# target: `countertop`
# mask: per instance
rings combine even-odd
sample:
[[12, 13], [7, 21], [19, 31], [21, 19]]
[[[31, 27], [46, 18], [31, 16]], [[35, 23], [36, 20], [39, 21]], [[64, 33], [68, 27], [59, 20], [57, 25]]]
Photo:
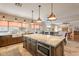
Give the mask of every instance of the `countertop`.
[[45, 43], [46, 44], [50, 45], [54, 47], [58, 46], [59, 43], [64, 40], [65, 37], [61, 36], [54, 36], [41, 34], [31, 34], [29, 35], [24, 35], [24, 37], [28, 37], [38, 41], [41, 42]]
[[0, 34], [0, 36], [7, 36], [12, 34]]
[[12, 34], [13, 39], [15, 37], [22, 37], [22, 34]]
[[3, 36], [7, 36], [11, 35], [13, 38], [16, 37], [22, 37], [22, 34], [0, 34], [1, 38]]

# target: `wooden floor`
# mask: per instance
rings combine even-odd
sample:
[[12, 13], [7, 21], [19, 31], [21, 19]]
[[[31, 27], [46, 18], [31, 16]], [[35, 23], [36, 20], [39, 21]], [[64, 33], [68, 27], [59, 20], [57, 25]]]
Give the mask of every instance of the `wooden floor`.
[[73, 41], [68, 41], [68, 42], [64, 49], [64, 52], [66, 56], [79, 56], [79, 42]]
[[23, 43], [19, 43], [17, 44], [16, 44], [4, 47], [0, 48], [0, 56], [33, 56], [24, 48], [23, 47]]
[[[1, 47], [0, 50], [0, 56], [33, 56], [24, 48], [23, 47], [23, 43], [17, 43], [19, 44], [9, 45], [11, 46]], [[64, 52], [65, 56], [79, 56], [79, 42], [69, 41], [68, 42], [66, 46], [64, 46]]]

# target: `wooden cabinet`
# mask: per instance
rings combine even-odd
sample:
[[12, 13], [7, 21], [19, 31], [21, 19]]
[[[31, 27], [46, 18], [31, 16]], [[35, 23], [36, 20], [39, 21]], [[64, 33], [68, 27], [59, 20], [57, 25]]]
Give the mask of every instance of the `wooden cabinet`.
[[6, 35], [4, 36], [0, 36], [0, 47], [6, 46], [10, 44], [8, 43], [11, 42], [12, 38], [12, 36], [10, 35]]
[[36, 47], [37, 43], [36, 45], [37, 41], [33, 40], [31, 40], [31, 53], [34, 55], [36, 55]]
[[64, 41], [62, 41], [57, 45], [59, 46], [54, 47], [50, 45], [40, 42], [31, 38], [25, 37], [24, 39], [24, 43], [23, 44], [24, 48], [28, 50], [32, 55], [37, 56], [63, 56], [64, 54]]
[[23, 37], [22, 36], [20, 37], [13, 37], [12, 40], [12, 44], [19, 43], [23, 42]]
[[29, 37], [27, 40], [27, 50], [30, 51], [31, 51], [31, 39]]
[[26, 48], [27, 48], [27, 40], [25, 39], [28, 39], [24, 37], [23, 39], [24, 39], [23, 43], [23, 47]]
[[64, 56], [64, 44], [63, 46], [64, 42], [62, 41], [56, 48], [52, 47], [51, 48], [51, 55], [54, 56]]
[[26, 48], [32, 55], [36, 55], [36, 47], [37, 41], [35, 40], [30, 39], [32, 38], [26, 38], [28, 37], [24, 38], [24, 40], [23, 44], [24, 48]]
[[13, 39], [12, 35], [3, 35], [5, 36], [0, 36], [0, 47], [11, 45], [17, 43], [23, 42], [23, 37], [14, 37]]
[[73, 31], [70, 36], [71, 40], [78, 41], [79, 41], [79, 31]]

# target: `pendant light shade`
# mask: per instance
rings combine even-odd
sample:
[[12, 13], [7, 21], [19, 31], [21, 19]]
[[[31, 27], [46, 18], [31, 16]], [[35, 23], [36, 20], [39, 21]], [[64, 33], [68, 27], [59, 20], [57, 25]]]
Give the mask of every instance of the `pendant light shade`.
[[5, 20], [5, 16], [2, 16], [2, 20]]
[[49, 20], [52, 21], [56, 20], [56, 17], [54, 13], [53, 12], [53, 4], [51, 2], [51, 13], [48, 17]]
[[41, 5], [37, 6], [39, 7], [39, 19], [38, 17], [37, 22], [42, 22], [42, 21], [40, 17], [40, 9]]
[[37, 22], [40, 22], [38, 23], [42, 22], [40, 18], [40, 16], [37, 20]]
[[55, 14], [51, 13], [48, 18], [50, 20], [56, 20], [56, 18]]

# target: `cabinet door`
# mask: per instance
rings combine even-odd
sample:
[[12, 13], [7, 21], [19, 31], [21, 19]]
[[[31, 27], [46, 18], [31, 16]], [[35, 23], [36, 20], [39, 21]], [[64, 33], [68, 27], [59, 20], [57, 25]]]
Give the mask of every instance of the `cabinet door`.
[[29, 37], [27, 40], [27, 50], [30, 51], [31, 51], [31, 39]]
[[31, 43], [31, 53], [34, 55], [36, 55], [37, 50], [36, 47], [36, 42], [37, 44], [36, 40], [33, 40], [32, 38]]
[[24, 48], [27, 48], [27, 38], [24, 38], [23, 45]]
[[6, 41], [8, 43], [5, 38], [4, 40], [4, 38], [5, 37], [0, 37], [0, 47], [6, 46]]

